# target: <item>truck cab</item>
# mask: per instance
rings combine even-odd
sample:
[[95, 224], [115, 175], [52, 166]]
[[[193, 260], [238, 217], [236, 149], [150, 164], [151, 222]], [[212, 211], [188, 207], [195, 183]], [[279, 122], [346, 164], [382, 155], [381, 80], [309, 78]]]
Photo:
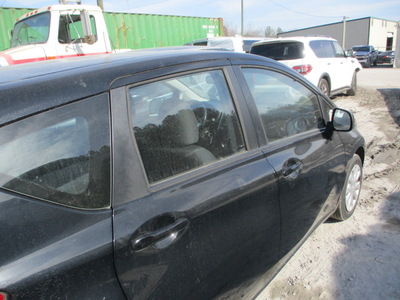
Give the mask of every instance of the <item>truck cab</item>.
[[10, 49], [0, 52], [0, 66], [4, 66], [23, 63], [69, 57], [108, 53], [112, 51], [110, 42], [101, 7], [76, 4], [59, 4], [42, 8], [26, 14], [18, 18], [13, 29]]

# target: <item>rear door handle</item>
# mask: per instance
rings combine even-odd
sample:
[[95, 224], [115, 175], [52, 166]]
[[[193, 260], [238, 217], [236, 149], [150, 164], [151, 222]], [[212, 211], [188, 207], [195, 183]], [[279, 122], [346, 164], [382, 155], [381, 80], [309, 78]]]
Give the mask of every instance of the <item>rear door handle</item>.
[[188, 228], [189, 222], [186, 218], [182, 219], [178, 219], [173, 223], [154, 231], [149, 233], [143, 234], [135, 238], [132, 242], [132, 247], [134, 251], [139, 251], [150, 248], [159, 250], [165, 248], [169, 246], [177, 240], [183, 233]]

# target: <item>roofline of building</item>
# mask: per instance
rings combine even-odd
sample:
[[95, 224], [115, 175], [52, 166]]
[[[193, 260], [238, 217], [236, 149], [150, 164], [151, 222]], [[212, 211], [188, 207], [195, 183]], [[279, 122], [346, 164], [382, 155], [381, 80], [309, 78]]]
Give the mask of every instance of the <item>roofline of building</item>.
[[[291, 30], [280, 33], [280, 34], [284, 34], [294, 32], [311, 29], [315, 28], [322, 27], [339, 24], [343, 23], [343, 21], [338, 21], [340, 22], [336, 22], [322, 25], [313, 26], [299, 29]], [[387, 21], [398, 23], [397, 21], [396, 21], [385, 19], [374, 17], [365, 17], [361, 18], [354, 19], [348, 20], [346, 20], [347, 23], [361, 20], [368, 19], [373, 19]]]

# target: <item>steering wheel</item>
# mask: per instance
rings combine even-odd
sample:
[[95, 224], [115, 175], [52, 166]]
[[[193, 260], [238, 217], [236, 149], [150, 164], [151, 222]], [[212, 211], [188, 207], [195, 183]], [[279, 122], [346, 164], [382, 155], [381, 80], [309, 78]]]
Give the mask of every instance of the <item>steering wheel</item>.
[[201, 101], [193, 101], [193, 102], [190, 106], [190, 107], [194, 113], [197, 120], [197, 127], [201, 127], [205, 125], [208, 116], [207, 107], [205, 103]]
[[309, 123], [306, 118], [302, 117], [297, 117], [287, 122], [285, 126], [287, 135], [290, 136], [303, 132], [307, 131], [309, 126]]

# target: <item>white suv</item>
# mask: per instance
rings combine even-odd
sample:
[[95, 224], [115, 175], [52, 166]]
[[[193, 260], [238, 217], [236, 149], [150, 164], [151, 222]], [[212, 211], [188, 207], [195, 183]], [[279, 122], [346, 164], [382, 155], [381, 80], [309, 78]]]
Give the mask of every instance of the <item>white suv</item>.
[[325, 95], [330, 96], [344, 92], [348, 95], [355, 95], [357, 87], [357, 72], [363, 68], [355, 58], [346, 56], [345, 52], [335, 39], [323, 37], [290, 37], [286, 38], [271, 39], [254, 43], [249, 53], [260, 55], [279, 61], [297, 71], [318, 87]]

